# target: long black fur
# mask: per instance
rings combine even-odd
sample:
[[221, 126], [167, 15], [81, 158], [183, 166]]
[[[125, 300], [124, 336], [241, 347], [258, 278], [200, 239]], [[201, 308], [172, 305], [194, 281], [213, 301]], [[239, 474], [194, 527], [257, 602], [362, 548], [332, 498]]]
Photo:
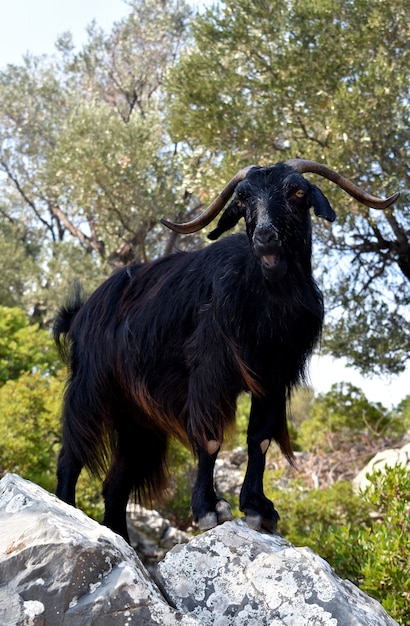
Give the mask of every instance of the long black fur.
[[[128, 539], [124, 511], [131, 490], [141, 496], [156, 497], [163, 490], [166, 479], [166, 452], [169, 439], [176, 436], [188, 444], [199, 459], [198, 477], [192, 499], [193, 514], [206, 527], [227, 518], [226, 510], [213, 489], [212, 474], [217, 452], [208, 449], [208, 441], [222, 442], [224, 431], [234, 422], [237, 395], [250, 390], [253, 397], [248, 436], [249, 464], [241, 495], [241, 508], [256, 525], [274, 530], [278, 516], [271, 503], [264, 497], [261, 484], [265, 454], [260, 442], [274, 438], [287, 458], [293, 459], [286, 422], [286, 402], [291, 389], [305, 379], [307, 361], [320, 335], [323, 319], [323, 299], [311, 273], [311, 233], [309, 207], [313, 205], [317, 214], [332, 221], [333, 212], [320, 190], [282, 163], [271, 168], [252, 168], [210, 236], [214, 239], [244, 217], [248, 234], [233, 234], [198, 251], [175, 253], [152, 262], [127, 266], [104, 282], [85, 302], [78, 288], [70, 305], [61, 310], [55, 325], [55, 340], [69, 362], [70, 372], [63, 412], [63, 447], [59, 458], [57, 495], [74, 505], [75, 485], [81, 468], [86, 465], [93, 473], [106, 476], [103, 490], [106, 506], [105, 523]], [[303, 199], [294, 194], [297, 189], [306, 190]]]

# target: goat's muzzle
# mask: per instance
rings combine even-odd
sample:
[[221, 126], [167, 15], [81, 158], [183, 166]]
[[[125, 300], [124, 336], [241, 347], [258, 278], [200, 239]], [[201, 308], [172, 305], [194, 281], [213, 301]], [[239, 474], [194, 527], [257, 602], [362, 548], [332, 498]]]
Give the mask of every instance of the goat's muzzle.
[[288, 266], [286, 261], [280, 252], [279, 248], [275, 251], [271, 251], [270, 253], [266, 253], [259, 257], [260, 260], [262, 273], [266, 280], [270, 282], [276, 282], [283, 278], [287, 271]]
[[278, 233], [270, 224], [256, 229], [253, 236], [253, 250], [255, 255], [260, 261], [263, 274], [268, 279], [273, 281], [278, 280], [286, 273], [287, 265], [283, 255], [282, 245], [278, 237]]
[[267, 269], [275, 269], [278, 265], [279, 264], [281, 259], [279, 254], [266, 254], [261, 257], [261, 259], [262, 265]]

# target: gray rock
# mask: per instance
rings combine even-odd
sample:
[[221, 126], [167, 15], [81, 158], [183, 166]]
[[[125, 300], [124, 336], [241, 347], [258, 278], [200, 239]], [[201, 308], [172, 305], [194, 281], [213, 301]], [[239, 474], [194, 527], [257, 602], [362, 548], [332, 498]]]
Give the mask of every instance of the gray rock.
[[[392, 626], [396, 624], [377, 603], [348, 582], [338, 578], [327, 563], [305, 548], [295, 548], [280, 536], [252, 531], [243, 520], [228, 522], [172, 549], [158, 567], [158, 579], [162, 593], [133, 550], [122, 538], [87, 517], [84, 513], [65, 504], [35, 485], [9, 473], [0, 482], [0, 626], [246, 626]], [[151, 539], [164, 535], [165, 524], [155, 515]]]
[[134, 547], [150, 574], [155, 575], [158, 562], [164, 557], [167, 551], [176, 545], [188, 542], [191, 537], [191, 535], [172, 526], [170, 522], [161, 516], [157, 511], [147, 509], [135, 503], [130, 503], [127, 508], [127, 516], [128, 528], [131, 545]]
[[225, 451], [221, 452], [215, 464], [215, 470], [214, 474], [215, 484], [218, 493], [228, 495], [234, 495], [239, 496], [242, 485], [246, 467], [247, 455], [246, 451], [242, 448], [237, 448], [232, 451]]
[[39, 487], [13, 474], [7, 474], [0, 482], [0, 624], [10, 626], [120, 626], [166, 626], [199, 626], [194, 618], [182, 614], [170, 607], [130, 546], [119, 536], [87, 517], [84, 513], [65, 504]]
[[410, 470], [410, 443], [407, 443], [406, 445], [400, 448], [393, 449], [393, 448], [386, 449], [376, 454], [362, 470], [357, 475], [353, 480], [353, 486], [356, 492], [363, 490], [370, 484], [366, 476], [378, 470], [382, 470], [386, 467], [393, 467], [398, 464], [401, 464], [406, 467], [409, 472]]
[[174, 548], [158, 566], [158, 582], [173, 605], [178, 609], [195, 617], [202, 626], [363, 626], [392, 626], [397, 623], [388, 616], [379, 603], [369, 597], [352, 584], [339, 578], [327, 563], [307, 548], [296, 548], [279, 535], [270, 535], [250, 530], [244, 520], [234, 520], [194, 538], [189, 544]]

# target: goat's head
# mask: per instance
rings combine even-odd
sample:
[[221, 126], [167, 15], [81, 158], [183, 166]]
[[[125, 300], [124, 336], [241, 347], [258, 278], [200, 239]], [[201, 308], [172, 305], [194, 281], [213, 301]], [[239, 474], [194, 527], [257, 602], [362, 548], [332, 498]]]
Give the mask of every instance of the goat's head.
[[318, 187], [303, 178], [302, 173], [311, 172], [316, 173], [334, 182], [360, 202], [370, 207], [381, 209], [387, 208], [398, 198], [398, 193], [384, 200], [373, 197], [360, 189], [336, 172], [324, 165], [302, 159], [295, 159], [266, 168], [254, 166], [243, 169], [232, 179], [206, 211], [193, 220], [185, 224], [176, 224], [164, 220], [160, 220], [167, 226], [177, 232], [185, 234], [195, 232], [209, 224], [224, 207], [233, 194], [231, 201], [225, 209], [216, 227], [208, 236], [212, 240], [216, 239], [223, 233], [235, 226], [241, 218], [245, 219], [249, 240], [255, 256], [260, 260], [263, 273], [271, 280], [278, 280], [284, 275], [295, 251], [299, 257], [304, 254], [310, 257], [310, 225], [309, 208], [313, 207], [315, 214], [329, 221], [334, 221], [336, 216], [327, 199]]
[[215, 230], [209, 234], [209, 239], [215, 239], [238, 222], [239, 218], [244, 218], [250, 243], [255, 256], [260, 261], [263, 273], [271, 281], [280, 279], [286, 272], [289, 266], [294, 263], [300, 264], [300, 260], [304, 258], [303, 266], [308, 268], [310, 264], [311, 244], [309, 207], [313, 206], [316, 214], [330, 221], [335, 219], [335, 213], [319, 188], [307, 181], [297, 172], [287, 164], [281, 163], [268, 168], [252, 167], [242, 181], [238, 183], [232, 200], [223, 213]]

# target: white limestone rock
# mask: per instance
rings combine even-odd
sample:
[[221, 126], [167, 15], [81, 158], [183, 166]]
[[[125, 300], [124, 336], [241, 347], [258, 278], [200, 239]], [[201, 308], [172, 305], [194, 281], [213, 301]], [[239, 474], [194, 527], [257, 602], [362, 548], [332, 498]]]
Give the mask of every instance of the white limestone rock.
[[173, 609], [165, 600], [134, 552], [122, 538], [89, 518], [79, 510], [65, 504], [39, 487], [13, 474], [7, 474], [0, 482], [0, 624], [10, 626], [156, 626], [200, 626], [196, 620]]
[[369, 462], [359, 473], [353, 480], [353, 486], [356, 492], [363, 490], [370, 484], [366, 476], [378, 470], [383, 470], [387, 467], [393, 467], [396, 465], [400, 464], [407, 468], [410, 472], [410, 443], [407, 443], [406, 445], [400, 448], [391, 448], [383, 450], [376, 454]]
[[397, 623], [388, 616], [380, 604], [369, 597], [352, 584], [339, 578], [327, 563], [307, 548], [296, 548], [279, 535], [271, 535], [250, 530], [244, 520], [234, 520], [194, 538], [189, 544], [175, 547], [158, 566], [158, 582], [171, 602], [177, 609], [195, 617], [202, 626], [392, 626]]

